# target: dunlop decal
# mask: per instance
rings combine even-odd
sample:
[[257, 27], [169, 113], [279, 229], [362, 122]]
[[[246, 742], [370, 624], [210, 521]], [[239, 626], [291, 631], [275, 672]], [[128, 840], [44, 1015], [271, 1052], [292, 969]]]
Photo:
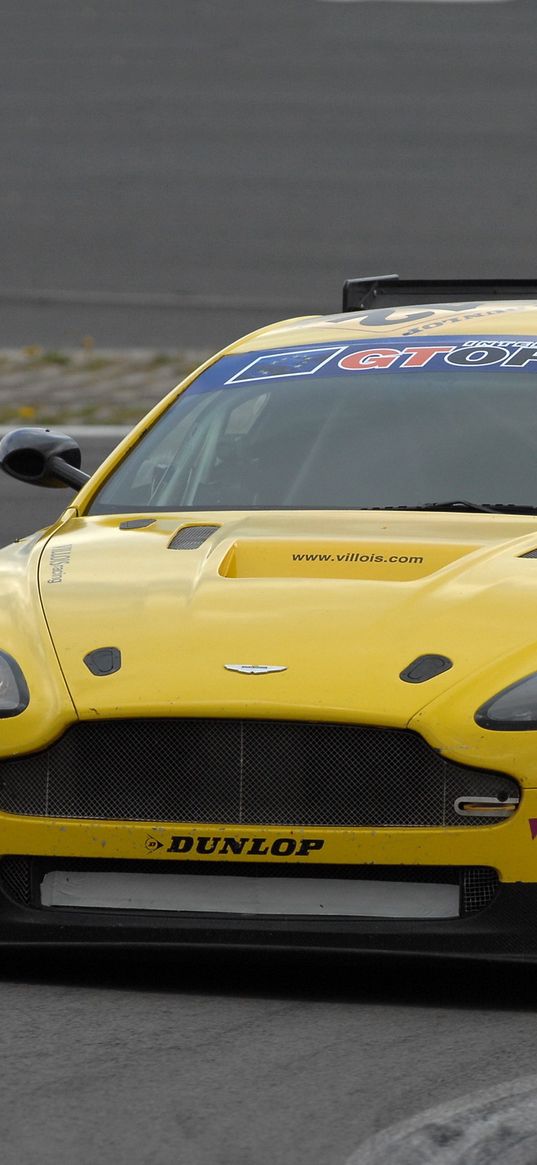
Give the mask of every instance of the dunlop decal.
[[201, 856], [215, 855], [224, 856], [230, 855], [256, 858], [266, 856], [308, 858], [312, 853], [319, 852], [325, 845], [324, 840], [313, 838], [298, 839], [287, 836], [279, 837], [273, 840], [260, 836], [196, 836], [189, 834], [171, 835], [165, 852], [175, 854], [187, 854]]

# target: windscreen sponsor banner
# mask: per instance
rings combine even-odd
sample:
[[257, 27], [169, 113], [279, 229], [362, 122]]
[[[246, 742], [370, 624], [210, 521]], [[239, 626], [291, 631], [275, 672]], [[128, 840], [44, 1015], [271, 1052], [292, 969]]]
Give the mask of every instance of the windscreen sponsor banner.
[[407, 338], [388, 339], [377, 342], [371, 339], [347, 343], [307, 345], [223, 357], [208, 368], [188, 389], [189, 393], [201, 393], [224, 387], [231, 387], [302, 378], [305, 382], [318, 378], [383, 372], [488, 371], [537, 371], [537, 337], [529, 336], [500, 338], [487, 336], [466, 338], [446, 336], [430, 338]]

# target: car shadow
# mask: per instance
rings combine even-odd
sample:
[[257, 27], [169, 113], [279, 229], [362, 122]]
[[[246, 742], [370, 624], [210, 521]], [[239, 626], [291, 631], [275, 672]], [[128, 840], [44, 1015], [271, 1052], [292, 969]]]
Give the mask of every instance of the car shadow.
[[37, 947], [32, 949], [3, 948], [1, 959], [0, 981], [112, 990], [216, 996], [303, 1000], [322, 1002], [443, 1007], [478, 1010], [535, 1011], [537, 1007], [536, 968], [531, 964], [418, 957], [265, 952], [180, 951], [151, 949], [99, 950], [84, 948], [61, 950]]

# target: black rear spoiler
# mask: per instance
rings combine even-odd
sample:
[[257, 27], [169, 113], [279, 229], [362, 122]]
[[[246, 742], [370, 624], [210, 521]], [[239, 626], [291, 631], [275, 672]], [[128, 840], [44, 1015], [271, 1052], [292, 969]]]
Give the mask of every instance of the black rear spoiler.
[[464, 279], [456, 280], [402, 279], [396, 274], [346, 280], [343, 287], [343, 312], [360, 311], [374, 308], [393, 307], [427, 303], [478, 301], [498, 299], [537, 299], [537, 280], [498, 280], [490, 279], [480, 280]]

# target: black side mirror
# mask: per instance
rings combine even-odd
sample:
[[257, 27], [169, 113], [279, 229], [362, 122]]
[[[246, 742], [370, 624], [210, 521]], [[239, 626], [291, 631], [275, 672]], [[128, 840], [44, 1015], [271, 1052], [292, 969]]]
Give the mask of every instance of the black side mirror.
[[0, 442], [0, 467], [9, 475], [25, 483], [54, 488], [69, 486], [79, 489], [89, 480], [89, 475], [80, 470], [81, 450], [75, 440], [66, 435], [53, 432], [47, 429], [28, 427], [12, 431], [4, 436]]

